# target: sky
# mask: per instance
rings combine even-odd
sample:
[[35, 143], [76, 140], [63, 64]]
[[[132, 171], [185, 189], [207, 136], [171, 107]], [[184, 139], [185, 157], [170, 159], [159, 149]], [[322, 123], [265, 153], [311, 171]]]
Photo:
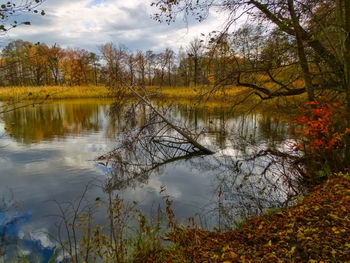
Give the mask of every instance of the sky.
[[56, 43], [62, 47], [83, 48], [93, 52], [98, 52], [99, 46], [106, 43], [111, 42], [124, 45], [133, 51], [140, 50], [150, 50], [159, 51], [169, 47], [176, 51], [181, 47], [186, 47], [190, 41], [196, 37], [200, 37], [201, 33], [206, 34], [214, 30], [218, 30], [223, 27], [225, 20], [217, 12], [211, 12], [207, 20], [201, 23], [196, 22], [191, 19], [186, 23], [181, 17], [174, 23], [170, 25], [152, 20], [151, 16], [156, 10], [150, 6], [152, 0], [47, 0], [38, 8], [45, 10], [46, 15], [42, 16], [39, 14], [19, 14], [17, 20], [22, 21], [31, 20], [31, 26], [21, 26], [11, 30], [5, 36], [1, 36], [0, 47], [6, 45], [10, 40], [20, 39], [34, 43], [39, 42], [51, 45]]

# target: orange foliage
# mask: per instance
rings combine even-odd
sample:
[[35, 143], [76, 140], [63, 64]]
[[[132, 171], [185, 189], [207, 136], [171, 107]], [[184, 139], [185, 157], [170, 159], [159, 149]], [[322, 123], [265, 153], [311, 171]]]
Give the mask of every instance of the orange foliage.
[[[336, 115], [341, 109], [340, 105], [337, 103], [329, 103], [325, 101], [325, 96], [320, 99], [310, 102], [306, 103], [305, 108], [299, 108], [300, 115], [292, 122], [301, 126], [302, 128], [297, 130], [297, 135], [307, 140], [307, 143], [311, 150], [325, 150], [338, 149], [343, 146], [341, 140], [346, 134], [350, 133], [350, 129], [346, 129], [345, 131], [341, 132], [337, 131], [334, 122]], [[298, 147], [305, 147], [305, 144], [301, 143], [303, 144], [295, 145]]]

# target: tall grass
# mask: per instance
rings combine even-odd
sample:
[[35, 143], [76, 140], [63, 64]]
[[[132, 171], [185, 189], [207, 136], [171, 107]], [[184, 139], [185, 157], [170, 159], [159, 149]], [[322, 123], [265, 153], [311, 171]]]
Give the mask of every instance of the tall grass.
[[237, 112], [245, 112], [260, 111], [274, 113], [285, 113], [290, 114], [290, 112], [295, 110], [307, 100], [307, 96], [304, 94], [296, 96], [284, 97], [278, 97], [266, 100], [262, 100], [249, 88], [227, 85], [226, 87], [221, 87], [216, 90], [209, 86], [203, 87], [169, 87], [169, 86], [161, 88], [153, 87], [149, 87], [149, 92], [158, 91], [159, 95], [159, 99], [155, 99], [161, 104], [165, 104], [173, 102], [194, 106], [199, 105], [210, 107], [228, 107], [233, 109]]
[[231, 86], [221, 87], [216, 90], [209, 86], [179, 86], [175, 87], [165, 86], [161, 88], [152, 86], [147, 88], [151, 91], [158, 91], [164, 96], [169, 98], [188, 99], [195, 99], [202, 98], [208, 100], [225, 99], [223, 98], [235, 96], [247, 90], [246, 88], [234, 86], [230, 85]]
[[[0, 87], [0, 100], [25, 100], [42, 99], [48, 97], [52, 99], [61, 99], [84, 98], [101, 98], [112, 97], [112, 95], [106, 87], [102, 86], [22, 86], [18, 87]], [[210, 87], [173, 87], [166, 86], [161, 88], [152, 86], [146, 88], [150, 93], [155, 92], [170, 100], [181, 99], [194, 99], [203, 98], [210, 101], [219, 99], [223, 99], [236, 96], [246, 89], [232, 86], [214, 92], [210, 92]]]
[[103, 86], [28, 86], [22, 87], [0, 87], [0, 100], [7, 101], [11, 100], [12, 101], [30, 100], [43, 99], [64, 99], [87, 98], [104, 98], [111, 97], [111, 95], [107, 88]]
[[[209, 86], [200, 86], [196, 87], [192, 86], [187, 87], [183, 86], [172, 87], [168, 86], [161, 87], [153, 86], [146, 87], [149, 94], [157, 94], [154, 99], [160, 103], [177, 103], [195, 105], [201, 104], [211, 107], [235, 107], [235, 110], [248, 111], [255, 109], [266, 110], [271, 112], [276, 111], [281, 112], [285, 108], [290, 111], [290, 105], [293, 104], [293, 108], [297, 108], [304, 101], [306, 97], [302, 95], [284, 98], [276, 98], [262, 102], [262, 100], [255, 95], [251, 95], [248, 99], [243, 99], [252, 91], [247, 88], [229, 85], [216, 90]], [[25, 86], [21, 87], [0, 87], [0, 101], [22, 101], [29, 100], [33, 101], [37, 100], [58, 99], [101, 98], [114, 98], [113, 94], [104, 86]]]

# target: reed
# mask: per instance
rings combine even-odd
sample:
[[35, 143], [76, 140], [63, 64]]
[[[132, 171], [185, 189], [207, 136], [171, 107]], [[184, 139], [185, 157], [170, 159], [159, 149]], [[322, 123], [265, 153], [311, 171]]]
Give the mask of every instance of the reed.
[[[283, 111], [284, 108], [290, 109], [291, 103], [297, 108], [305, 99], [303, 95], [285, 98], [276, 98], [262, 102], [257, 96], [252, 95], [244, 101], [243, 99], [250, 91], [246, 88], [229, 85], [216, 90], [211, 87], [206, 86], [202, 87], [187, 86], [179, 86], [175, 87], [165, 86], [164, 87], [150, 86], [146, 87], [149, 94], [157, 94], [154, 100], [163, 103], [178, 103], [196, 105], [203, 105], [217, 107], [235, 107], [236, 110], [248, 111], [254, 108], [262, 110], [277, 111]], [[0, 101], [24, 101], [29, 100], [33, 101], [40, 100], [76, 99], [95, 98], [114, 98], [113, 94], [104, 86], [22, 86], [18, 87], [0, 87]]]
[[234, 86], [229, 85], [231, 86], [221, 87], [217, 90], [210, 86], [197, 86], [199, 87], [189, 86], [190, 87], [182, 86], [174, 87], [166, 86], [161, 88], [153, 87], [148, 87], [150, 91], [157, 90], [164, 96], [169, 98], [186, 99], [194, 99], [211, 100], [224, 99], [224, 98], [236, 96], [241, 93], [247, 90], [246, 88]]
[[7, 101], [35, 100], [38, 99], [65, 99], [88, 98], [104, 98], [111, 97], [111, 95], [107, 88], [103, 86], [21, 86], [19, 87], [0, 87], [0, 100]]
[[[0, 87], [0, 100], [25, 100], [42, 99], [48, 97], [52, 99], [90, 98], [101, 98], [112, 97], [112, 95], [105, 86], [20, 86], [16, 87]], [[222, 99], [235, 96], [244, 90], [244, 88], [231, 86], [219, 90], [214, 92], [210, 92], [210, 88], [206, 87], [172, 87], [166, 86], [161, 88], [153, 86], [151, 86], [146, 88], [151, 92], [149, 93], [156, 92], [169, 99], [195, 99], [202, 98], [206, 100], [213, 100]]]

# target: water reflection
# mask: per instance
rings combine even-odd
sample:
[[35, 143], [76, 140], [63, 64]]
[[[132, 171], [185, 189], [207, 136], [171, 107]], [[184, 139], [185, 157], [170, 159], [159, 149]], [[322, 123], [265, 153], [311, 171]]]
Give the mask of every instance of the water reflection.
[[48, 262], [54, 252], [54, 245], [42, 244], [40, 240], [25, 230], [26, 225], [31, 222], [32, 218], [31, 214], [22, 210], [19, 205], [14, 199], [14, 196], [9, 192], [7, 193], [3, 193], [2, 199], [0, 202], [0, 261], [8, 262], [9, 261], [14, 262], [18, 255], [23, 255], [24, 251], [30, 251], [30, 253], [26, 253], [25, 257], [28, 262]]
[[[32, 107], [27, 107], [0, 115], [7, 134], [13, 138], [18, 142], [26, 144], [37, 143], [73, 135], [89, 134], [98, 132], [104, 130], [104, 135], [108, 138], [115, 138], [116, 134], [121, 131], [125, 124], [125, 120], [122, 112], [115, 113], [109, 111], [109, 106], [112, 101], [104, 100], [97, 101], [93, 100], [74, 100], [70, 101], [58, 101]], [[286, 126], [271, 116], [259, 114], [252, 114], [246, 115], [234, 112], [230, 107], [216, 107], [194, 106], [183, 104], [162, 106], [167, 108], [171, 115], [177, 116], [178, 121], [189, 126], [193, 127], [195, 131], [204, 130], [210, 140], [209, 143], [221, 149], [226, 148], [229, 139], [232, 134], [239, 135], [242, 137], [252, 136], [256, 140], [268, 142], [272, 144], [278, 142], [283, 141], [288, 133]], [[130, 112], [135, 117], [126, 124], [130, 127], [142, 126], [145, 123], [147, 114], [151, 111], [148, 107], [142, 106], [142, 111], [136, 112]]]
[[147, 115], [142, 124], [136, 125], [135, 116], [144, 115], [145, 110], [140, 110], [136, 107], [131, 108], [132, 113], [130, 121], [125, 123], [123, 138], [114, 150], [109, 154], [105, 165], [110, 167], [110, 179], [108, 183], [109, 191], [133, 188], [147, 184], [150, 177], [164, 174], [167, 170], [176, 167], [172, 162], [184, 163], [196, 174], [213, 179], [213, 184], [211, 188], [212, 203], [205, 205], [206, 209], [201, 209], [202, 213], [215, 211], [216, 215], [210, 215], [210, 225], [216, 224], [225, 228], [231, 228], [238, 222], [243, 219], [258, 215], [268, 208], [280, 207], [288, 202], [289, 198], [297, 193], [294, 187], [295, 177], [289, 171], [288, 163], [280, 156], [261, 153], [279, 153], [279, 149], [288, 148], [288, 127], [277, 120], [262, 114], [236, 115], [228, 108], [216, 108], [194, 107], [187, 105], [162, 105], [156, 109], [171, 122], [196, 138], [201, 144], [215, 149], [216, 154], [212, 156], [205, 156], [195, 149], [194, 145], [187, 147], [188, 141], [180, 137], [159, 114]]
[[[274, 166], [275, 172], [260, 176], [264, 163], [270, 161], [264, 156], [258, 160], [245, 161], [245, 155], [268, 147], [279, 148], [284, 147], [288, 134], [288, 127], [267, 115], [259, 114], [242, 115], [229, 108], [194, 107], [190, 105], [158, 105], [178, 123], [197, 133], [201, 132], [200, 143], [215, 150], [216, 154], [211, 156], [191, 158], [184, 157], [157, 167], [140, 176], [117, 177], [118, 173], [110, 174], [110, 166], [99, 165], [96, 158], [112, 150], [118, 142], [123, 141], [123, 135], [129, 130], [146, 125], [150, 111], [149, 107], [141, 106], [137, 110], [126, 112], [133, 118], [125, 118], [121, 111], [110, 114], [110, 102], [89, 100], [59, 101], [18, 110], [1, 115], [0, 130], [6, 131], [4, 136], [0, 139], [0, 166], [1, 192], [6, 188], [12, 189], [15, 197], [32, 217], [30, 221], [26, 223], [31, 231], [54, 232], [52, 217], [46, 217], [50, 214], [57, 214], [57, 208], [45, 201], [54, 199], [60, 202], [70, 201], [76, 199], [89, 181], [96, 180], [102, 184], [109, 176], [113, 176], [115, 192], [127, 201], [138, 201], [142, 210], [147, 214], [155, 204], [162, 203], [162, 197], [159, 193], [161, 186], [165, 186], [170, 197], [174, 202], [174, 208], [177, 218], [187, 218], [197, 213], [209, 215], [207, 221], [209, 226], [231, 227], [244, 214], [255, 214], [267, 207], [281, 206], [289, 194], [275, 189], [285, 183], [279, 180], [278, 171], [280, 167]], [[101, 188], [95, 188], [88, 191], [86, 198], [92, 202], [104, 194]], [[136, 157], [139, 161], [141, 152], [132, 152]]]
[[67, 102], [67, 101], [48, 103], [43, 105], [31, 107], [27, 107], [3, 114], [1, 117], [5, 126], [7, 133], [17, 141], [25, 144], [38, 143], [43, 140], [52, 140], [55, 138], [63, 138], [68, 135], [76, 135], [86, 133], [97, 132], [102, 129], [102, 122], [104, 118], [105, 112], [103, 109], [101, 113], [101, 106], [94, 101], [77, 101]]

